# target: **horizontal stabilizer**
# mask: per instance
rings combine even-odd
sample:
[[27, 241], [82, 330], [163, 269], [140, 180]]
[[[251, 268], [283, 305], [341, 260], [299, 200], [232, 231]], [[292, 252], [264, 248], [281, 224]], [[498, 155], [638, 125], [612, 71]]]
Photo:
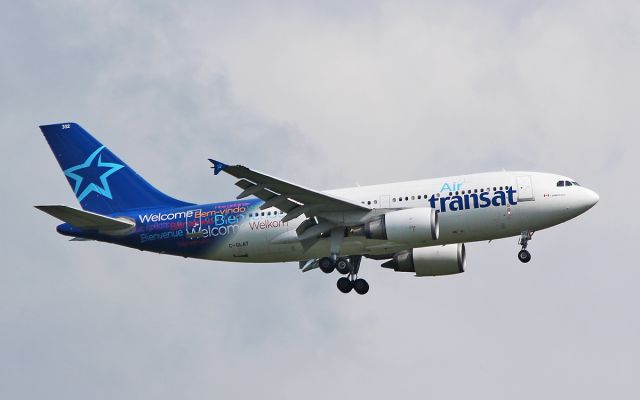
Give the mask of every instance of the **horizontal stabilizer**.
[[104, 231], [112, 231], [128, 229], [135, 227], [135, 222], [125, 219], [118, 219], [87, 211], [77, 209], [63, 205], [43, 205], [34, 207], [77, 228]]

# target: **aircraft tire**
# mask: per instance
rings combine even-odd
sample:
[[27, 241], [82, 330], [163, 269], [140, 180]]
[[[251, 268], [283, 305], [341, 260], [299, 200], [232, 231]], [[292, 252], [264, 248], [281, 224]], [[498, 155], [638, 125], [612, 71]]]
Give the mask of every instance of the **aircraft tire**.
[[348, 259], [344, 258], [339, 258], [336, 263], [336, 269], [340, 274], [345, 275], [351, 272], [352, 266]]
[[366, 280], [362, 279], [359, 278], [354, 281], [353, 285], [355, 290], [358, 294], [362, 295], [366, 294], [369, 290], [369, 285]]
[[531, 259], [531, 254], [526, 250], [521, 250], [518, 254], [518, 259], [523, 263], [528, 263]]
[[346, 277], [342, 277], [338, 279], [337, 284], [338, 289], [343, 293], [349, 293], [354, 287], [353, 283], [347, 278]]
[[335, 266], [333, 262], [330, 258], [326, 257], [325, 257], [319, 260], [319, 268], [325, 273], [329, 274], [333, 272], [335, 268]]

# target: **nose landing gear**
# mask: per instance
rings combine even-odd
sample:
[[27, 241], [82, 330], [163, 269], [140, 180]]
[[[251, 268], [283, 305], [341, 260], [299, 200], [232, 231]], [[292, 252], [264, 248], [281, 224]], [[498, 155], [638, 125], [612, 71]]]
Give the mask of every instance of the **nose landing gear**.
[[518, 254], [518, 259], [523, 263], [527, 263], [531, 260], [531, 256], [530, 252], [526, 250], [529, 240], [531, 240], [534, 232], [532, 231], [522, 231], [518, 244], [522, 246], [522, 248]]
[[531, 254], [526, 250], [521, 250], [518, 254], [518, 259], [523, 263], [528, 263], [531, 259]]

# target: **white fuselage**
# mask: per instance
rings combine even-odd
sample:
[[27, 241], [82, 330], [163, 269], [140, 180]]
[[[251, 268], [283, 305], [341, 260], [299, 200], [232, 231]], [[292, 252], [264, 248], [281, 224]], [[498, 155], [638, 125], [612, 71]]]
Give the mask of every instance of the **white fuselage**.
[[[572, 179], [557, 175], [532, 172], [493, 172], [341, 189], [325, 191], [332, 195], [362, 203], [380, 211], [401, 209], [434, 207], [439, 213], [440, 232], [438, 240], [427, 243], [400, 243], [356, 237], [346, 237], [341, 247], [341, 254], [385, 255], [410, 248], [497, 239], [519, 235], [524, 231], [536, 231], [562, 223], [583, 213], [598, 201], [598, 196], [592, 190], [576, 185], [558, 187], [558, 181], [576, 182]], [[305, 260], [327, 256], [330, 250], [330, 238], [321, 239], [306, 249], [298, 240], [294, 230], [305, 220], [304, 215], [286, 223], [279, 222], [284, 215], [274, 208], [254, 213], [241, 223], [234, 238], [206, 257], [217, 260], [251, 262], [273, 262]], [[492, 199], [496, 192], [506, 193], [508, 187], [514, 190], [512, 202], [498, 198], [495, 203], [483, 208], [479, 204], [478, 193], [486, 192], [485, 198]]]

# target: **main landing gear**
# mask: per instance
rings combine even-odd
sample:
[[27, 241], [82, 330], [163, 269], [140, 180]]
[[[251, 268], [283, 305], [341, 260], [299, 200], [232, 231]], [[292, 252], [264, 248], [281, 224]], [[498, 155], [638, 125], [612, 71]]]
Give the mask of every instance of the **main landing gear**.
[[319, 268], [326, 273], [330, 273], [336, 270], [343, 275], [347, 275], [338, 279], [337, 284], [338, 289], [343, 293], [348, 293], [354, 290], [359, 294], [362, 295], [366, 294], [369, 290], [369, 284], [363, 279], [357, 277], [362, 257], [360, 256], [353, 256], [349, 257], [326, 257], [319, 260]]
[[522, 231], [518, 244], [522, 246], [522, 248], [518, 254], [518, 259], [523, 263], [527, 263], [531, 260], [531, 256], [530, 252], [526, 250], [528, 243], [528, 241], [532, 239], [533, 231]]
[[324, 273], [328, 274], [332, 273], [335, 269], [335, 265], [334, 261], [330, 258], [328, 257], [324, 257], [319, 260], [319, 267]]
[[366, 294], [369, 290], [369, 285], [366, 280], [359, 278], [354, 278], [356, 277], [351, 275], [348, 277], [341, 277], [337, 282], [337, 286], [339, 290], [343, 293], [349, 293], [353, 288], [358, 294], [362, 295]]

